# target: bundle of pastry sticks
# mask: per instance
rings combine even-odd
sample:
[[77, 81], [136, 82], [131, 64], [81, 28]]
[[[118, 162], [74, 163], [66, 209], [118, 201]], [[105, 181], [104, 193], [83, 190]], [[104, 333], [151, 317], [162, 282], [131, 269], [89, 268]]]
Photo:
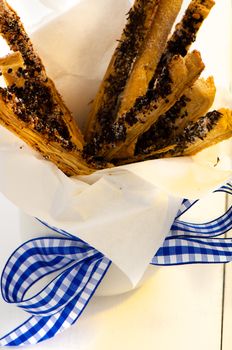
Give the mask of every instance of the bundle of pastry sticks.
[[84, 136], [80, 131], [71, 114], [65, 105], [52, 80], [48, 78], [44, 67], [40, 58], [33, 48], [32, 44], [18, 16], [5, 0], [0, 0], [0, 32], [12, 50], [10, 54], [0, 59], [0, 70], [7, 86], [0, 88], [0, 123], [16, 134], [24, 141], [42, 154], [44, 158], [50, 160], [69, 176], [89, 174], [98, 169], [152, 159], [193, 155], [199, 151], [232, 136], [232, 111], [224, 108], [208, 112], [214, 101], [216, 90], [213, 77], [207, 79], [199, 78], [205, 66], [198, 51], [189, 52], [191, 44], [195, 41], [197, 33], [214, 4], [213, 0], [192, 0], [189, 5], [181, 21], [172, 29], [182, 5], [182, 0], [136, 0], [128, 15], [127, 22], [90, 111]]

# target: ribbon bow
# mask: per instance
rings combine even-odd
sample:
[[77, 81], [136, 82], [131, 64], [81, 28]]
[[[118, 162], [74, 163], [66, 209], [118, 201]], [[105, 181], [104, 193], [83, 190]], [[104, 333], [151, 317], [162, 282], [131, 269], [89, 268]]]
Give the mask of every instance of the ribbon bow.
[[[61, 234], [61, 238], [51, 237], [44, 237], [28, 241], [19, 247], [8, 260], [1, 276], [1, 289], [3, 298], [6, 302], [17, 306], [30, 314], [29, 318], [15, 329], [0, 339], [0, 346], [21, 346], [35, 344], [51, 338], [73, 325], [78, 319], [104, 277], [111, 263], [109, 259], [83, 241], [64, 231], [43, 223], [48, 227]], [[161, 266], [195, 263], [224, 263], [232, 261], [232, 239], [222, 238], [216, 238], [232, 229], [232, 207], [223, 215], [215, 220], [202, 224], [187, 223], [180, 220], [181, 215], [191, 208], [197, 201], [184, 200], [170, 231], [163, 245], [153, 257], [151, 264]], [[56, 277], [38, 293], [32, 297], [27, 298], [27, 293], [34, 284], [52, 273], [56, 273]], [[225, 192], [232, 195], [232, 184], [227, 184], [217, 191]]]

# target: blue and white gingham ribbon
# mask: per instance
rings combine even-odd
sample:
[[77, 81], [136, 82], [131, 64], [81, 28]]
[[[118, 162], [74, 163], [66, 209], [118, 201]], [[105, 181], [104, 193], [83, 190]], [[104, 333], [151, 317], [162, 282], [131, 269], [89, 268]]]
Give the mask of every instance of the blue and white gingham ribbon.
[[[21, 346], [35, 344], [51, 338], [74, 324], [80, 316], [109, 268], [111, 261], [102, 254], [78, 238], [66, 232], [42, 223], [48, 227], [61, 234], [63, 237], [44, 237], [28, 241], [19, 247], [12, 255], [7, 262], [1, 277], [1, 289], [3, 298], [6, 302], [17, 306], [30, 314], [28, 320], [0, 339], [0, 346]], [[232, 239], [217, 237], [232, 229], [232, 206], [225, 214], [213, 221], [202, 224], [187, 223], [180, 220], [181, 215], [191, 208], [197, 201], [184, 200], [165, 242], [152, 259], [151, 264], [161, 266], [197, 263], [224, 263], [232, 261]], [[38, 293], [32, 297], [28, 298], [27, 293], [33, 285], [44, 277], [55, 272], [56, 277]], [[218, 190], [232, 195], [232, 185], [228, 184]]]

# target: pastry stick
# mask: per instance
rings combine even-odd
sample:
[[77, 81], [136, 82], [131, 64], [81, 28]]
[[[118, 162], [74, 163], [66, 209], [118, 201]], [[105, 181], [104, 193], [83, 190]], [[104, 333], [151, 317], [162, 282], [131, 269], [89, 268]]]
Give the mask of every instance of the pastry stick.
[[33, 127], [29, 127], [27, 122], [25, 122], [18, 117], [18, 112], [23, 113], [23, 108], [15, 105], [14, 101], [10, 100], [6, 101], [5, 91], [1, 89], [0, 92], [0, 124], [18, 136], [30, 146], [41, 154], [46, 159], [52, 162], [68, 176], [83, 175], [89, 174], [95, 171], [80, 156], [80, 152], [75, 148], [64, 147], [61, 141], [59, 142], [54, 136], [54, 138], [36, 131]]
[[[177, 24], [174, 32], [167, 44], [166, 48], [160, 59], [158, 66], [154, 70], [153, 75], [149, 83], [149, 89], [153, 90], [155, 86], [163, 69], [167, 66], [168, 62], [176, 55], [180, 55], [183, 57], [185, 57], [192, 43], [195, 41], [197, 33], [201, 26], [203, 22], [207, 17], [210, 11], [214, 4], [214, 0], [192, 0], [185, 13], [180, 23]], [[132, 155], [135, 148], [136, 141], [129, 146], [127, 151], [125, 147], [124, 153]], [[128, 93], [127, 99], [130, 101], [130, 97]], [[122, 113], [125, 111], [121, 110], [120, 112]], [[203, 112], [207, 112], [204, 109]]]
[[[40, 85], [42, 87], [44, 83], [45, 89], [48, 79], [45, 69], [41, 60], [37, 53], [36, 53], [30, 40], [21, 22], [19, 17], [16, 13], [8, 4], [5, 0], [0, 0], [0, 33], [6, 41], [13, 52], [19, 52], [21, 55], [25, 65], [26, 69], [24, 72], [24, 79], [31, 80], [35, 79]], [[56, 103], [59, 105], [60, 103], [64, 109], [62, 117], [68, 128], [70, 133], [72, 136], [72, 140], [77, 144], [79, 148], [83, 148], [83, 136], [75, 122], [74, 118], [71, 115], [69, 110], [65, 107], [61, 97], [57, 92], [56, 94], [57, 99]]]
[[154, 75], [150, 83], [150, 87], [152, 88], [158, 76], [162, 71], [163, 68], [174, 55], [181, 55], [182, 57], [186, 56], [191, 45], [196, 40], [196, 36], [204, 20], [206, 19], [215, 3], [213, 0], [192, 0], [189, 5], [181, 21], [176, 26], [175, 30], [167, 44], [165, 51], [163, 53]]
[[151, 149], [155, 151], [171, 144], [176, 137], [182, 133], [186, 125], [191, 121], [197, 120], [201, 116], [206, 114], [214, 102], [216, 90], [213, 77], [210, 77], [206, 80], [202, 79], [198, 79], [193, 86], [186, 90], [184, 94], [166, 114], [160, 116], [155, 124], [154, 123], [148, 131], [139, 137], [136, 145], [135, 154], [146, 154], [148, 149], [150, 153]]
[[13, 52], [20, 52], [22, 56], [24, 62], [28, 69], [28, 72], [31, 77], [40, 77], [40, 79], [45, 81], [47, 77], [46, 76], [45, 69], [40, 58], [34, 50], [31, 42], [22, 24], [18, 15], [5, 0], [0, 0], [0, 31], [1, 35], [6, 41]]
[[122, 161], [118, 161], [117, 165], [121, 165], [129, 163], [153, 159], [184, 156], [192, 156], [196, 154], [204, 149], [214, 145], [231, 137], [232, 137], [232, 111], [228, 109], [223, 108], [217, 111], [208, 112], [204, 117], [200, 117], [198, 120], [190, 122], [185, 128], [182, 135], [178, 136], [173, 144], [166, 147], [157, 151], [151, 150], [150, 152], [148, 149], [146, 154], [140, 154], [130, 159]]
[[88, 119], [85, 135], [86, 140], [89, 141], [93, 138], [95, 134], [100, 133], [103, 126], [114, 122], [119, 96], [123, 91], [135, 60], [140, 50], [157, 10], [158, 5], [160, 0], [135, 0], [134, 6], [133, 6], [128, 15], [128, 19], [124, 30], [118, 45], [113, 55], [103, 80], [92, 106]]
[[177, 16], [180, 10], [183, 0], [160, 0], [159, 6], [151, 24], [151, 28], [146, 37], [140, 52], [136, 60], [129, 78], [126, 85], [125, 90], [122, 95], [120, 107], [118, 111], [118, 115], [123, 115], [131, 108], [132, 108], [137, 97], [142, 96], [146, 93], [150, 81], [156, 69], [166, 45], [168, 37]]
[[[180, 56], [174, 56], [163, 72], [154, 90], [137, 100], [133, 108], [123, 116], [117, 120], [113, 127], [113, 132], [106, 134], [102, 144], [99, 148], [103, 154], [108, 159], [133, 157], [134, 149], [127, 146], [135, 144], [138, 137], [145, 132], [158, 120], [159, 116], [167, 112], [183, 94], [186, 89], [191, 86], [199, 77], [204, 67], [199, 51], [194, 51], [183, 58]], [[108, 141], [109, 142], [104, 145], [104, 141]]]
[[[44, 158], [51, 161], [55, 164], [66, 174], [70, 176], [88, 174], [92, 173], [95, 169], [86, 163], [82, 156], [81, 151], [76, 144], [74, 144], [69, 135], [69, 131], [65, 122], [59, 116], [55, 116], [56, 113], [66, 112], [66, 107], [63, 105], [52, 81], [48, 79], [46, 86], [41, 90], [42, 96], [41, 102], [39, 96], [34, 95], [35, 89], [30, 90], [30, 86], [21, 73], [17, 76], [16, 72], [23, 72], [21, 55], [19, 53], [10, 55], [0, 60], [0, 67], [7, 84], [8, 88], [0, 88], [0, 123], [18, 136], [30, 146], [41, 153]], [[38, 110], [34, 110], [37, 103], [55, 103], [59, 100], [59, 106], [53, 106], [50, 112], [55, 114], [53, 116], [45, 115], [47, 108]], [[32, 98], [36, 103], [31, 102], [30, 109], [27, 105]], [[22, 102], [26, 97], [26, 103]], [[18, 56], [18, 65], [16, 60]], [[1, 64], [5, 63], [2, 68]]]
[[[62, 100], [53, 83], [47, 76], [43, 65], [39, 57], [35, 52], [29, 39], [17, 15], [9, 6], [6, 1], [0, 0], [0, 31], [14, 53], [0, 60], [0, 68], [8, 88], [1, 88], [0, 93], [1, 103], [0, 118], [0, 122], [10, 130], [18, 135], [25, 142], [39, 151], [47, 159], [51, 160], [68, 175], [74, 175], [90, 173], [95, 170], [84, 161], [82, 156], [83, 142], [83, 138], [81, 133], [75, 123], [74, 119]], [[75, 161], [71, 162], [73, 166], [68, 166], [75, 153]]]
[[184, 130], [183, 134], [177, 138], [177, 143], [174, 150], [170, 152], [175, 156], [189, 156], [194, 155], [202, 150], [232, 137], [232, 111], [228, 109], [222, 108], [221, 110], [209, 112], [205, 117], [200, 117], [197, 121], [189, 123]]

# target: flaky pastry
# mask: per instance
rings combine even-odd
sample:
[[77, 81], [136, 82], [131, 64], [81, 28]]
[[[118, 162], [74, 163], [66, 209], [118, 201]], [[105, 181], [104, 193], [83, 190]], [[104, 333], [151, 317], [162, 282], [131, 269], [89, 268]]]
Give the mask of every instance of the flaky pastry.
[[157, 151], [170, 144], [172, 144], [173, 140], [182, 133], [186, 125], [191, 121], [197, 120], [201, 116], [206, 114], [214, 102], [216, 90], [213, 77], [210, 77], [206, 80], [202, 78], [197, 80], [192, 87], [188, 88], [181, 97], [169, 111], [159, 117], [156, 123], [154, 123], [148, 131], [139, 137], [135, 150], [135, 155], [146, 153], [147, 149]]
[[127, 22], [117, 47], [113, 55], [92, 106], [88, 119], [85, 135], [87, 142], [91, 141], [96, 135], [101, 133], [103, 128], [107, 125], [113, 123], [115, 118], [115, 113], [118, 106], [118, 100], [124, 89], [131, 72], [134, 63], [144, 43], [145, 38], [150, 29], [150, 26], [156, 14], [160, 0], [135, 0], [134, 4], [128, 14]]
[[68, 175], [86, 175], [106, 167], [151, 159], [192, 155], [203, 149], [232, 136], [232, 114], [230, 110], [224, 109], [208, 112], [214, 100], [216, 90], [212, 76], [206, 80], [199, 78], [204, 67], [199, 51], [188, 52], [191, 45], [195, 40], [198, 31], [214, 4], [214, 0], [192, 0], [189, 5], [180, 23], [179, 22], [168, 40], [168, 37], [183, 0], [135, 0], [134, 5], [128, 14], [126, 25], [92, 106], [84, 138], [70, 112], [65, 105], [52, 80], [48, 78], [41, 59], [34, 50], [32, 44], [23, 27], [18, 16], [5, 0], [0, 0], [0, 32], [12, 51], [8, 56], [0, 58], [0, 72], [7, 85], [0, 88], [0, 123], [13, 132], [29, 145], [40, 152], [44, 158], [50, 160]]
[[194, 51], [183, 58], [180, 56], [174, 56], [167, 66], [167, 69], [162, 74], [154, 90], [148, 92], [149, 93], [137, 100], [133, 108], [127, 113], [116, 121], [114, 127], [117, 131], [115, 139], [109, 140], [105, 147], [102, 144], [100, 154], [102, 151], [105, 158], [109, 159], [121, 159], [131, 157], [135, 150], [127, 146], [134, 145], [133, 141], [137, 139], [140, 135], [148, 130], [157, 120], [159, 116], [167, 112], [183, 94], [184, 90], [192, 85], [199, 77], [204, 67], [201, 57], [198, 51]]
[[84, 143], [83, 137], [71, 114], [65, 105], [61, 97], [57, 91], [53, 82], [47, 77], [45, 69], [40, 58], [34, 50], [30, 40], [25, 31], [18, 16], [4, 0], [0, 0], [0, 33], [6, 41], [13, 52], [4, 58], [0, 59], [0, 65], [1, 73], [5, 80], [7, 87], [0, 88], [0, 123], [13, 132], [29, 145], [40, 152], [45, 158], [50, 160], [58, 166], [62, 171], [68, 175], [88, 174], [96, 170], [83, 159], [82, 154]]
[[172, 143], [158, 150], [154, 150], [153, 147], [147, 149], [145, 153], [136, 155], [130, 159], [122, 160], [118, 161], [117, 165], [122, 165], [147, 160], [164, 158], [186, 156], [192, 156], [206, 148], [210, 147], [222, 141], [232, 137], [232, 111], [228, 109], [223, 108], [221, 109], [212, 111], [207, 113], [206, 115], [188, 123], [181, 134], [174, 139]]
[[117, 114], [121, 116], [130, 110], [133, 106], [137, 98], [146, 94], [151, 79], [156, 69], [166, 45], [167, 40], [175, 20], [180, 10], [183, 0], [160, 0], [157, 11], [153, 19], [150, 30], [144, 40], [143, 46], [132, 68], [132, 70], [127, 82], [125, 89], [121, 95], [119, 101], [119, 106]]

